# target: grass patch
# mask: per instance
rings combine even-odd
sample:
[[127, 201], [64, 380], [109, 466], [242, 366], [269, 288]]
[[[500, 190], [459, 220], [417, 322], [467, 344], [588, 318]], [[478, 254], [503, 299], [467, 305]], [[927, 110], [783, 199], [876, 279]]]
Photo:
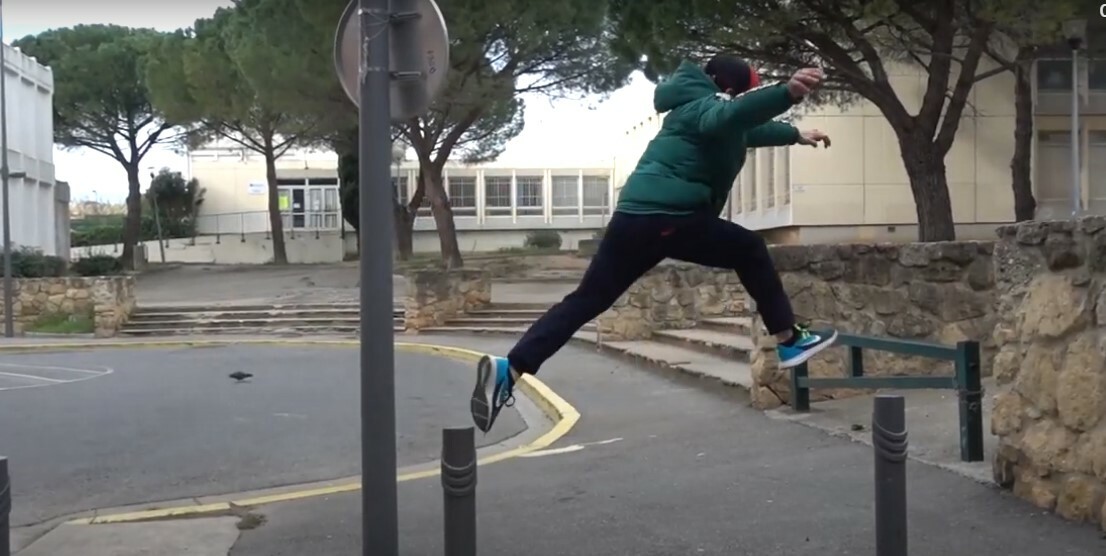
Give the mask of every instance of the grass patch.
[[78, 314], [72, 315], [57, 313], [42, 316], [33, 323], [27, 330], [31, 332], [55, 334], [90, 334], [94, 332], [94, 320], [91, 314]]

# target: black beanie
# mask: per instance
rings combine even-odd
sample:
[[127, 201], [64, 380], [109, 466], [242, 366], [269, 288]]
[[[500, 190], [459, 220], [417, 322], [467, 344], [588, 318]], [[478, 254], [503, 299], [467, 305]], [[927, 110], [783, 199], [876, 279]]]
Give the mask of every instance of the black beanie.
[[712, 78], [722, 91], [732, 89], [737, 95], [760, 85], [759, 77], [753, 68], [744, 60], [732, 55], [719, 54], [714, 56], [709, 60], [704, 68], [704, 72]]

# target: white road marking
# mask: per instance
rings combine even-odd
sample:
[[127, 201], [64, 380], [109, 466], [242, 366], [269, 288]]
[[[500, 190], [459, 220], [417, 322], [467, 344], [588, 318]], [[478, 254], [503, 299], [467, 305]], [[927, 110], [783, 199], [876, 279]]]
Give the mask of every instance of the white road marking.
[[7, 387], [0, 387], [0, 391], [16, 390], [79, 382], [112, 374], [115, 370], [105, 367], [101, 370], [67, 367], [24, 364], [0, 363], [0, 367], [13, 368], [30, 371], [37, 369], [45, 370], [64, 371], [84, 374], [80, 377], [71, 379], [58, 379], [20, 373], [0, 371], [0, 376], [6, 376], [12, 378], [19, 378], [37, 381], [39, 383]]
[[67, 367], [24, 364], [0, 363], [0, 367], [17, 368], [25, 368], [49, 370], [56, 370], [81, 373], [94, 374], [98, 375], [106, 372], [110, 372], [110, 369], [104, 370], [97, 370], [77, 368]]
[[0, 376], [4, 376], [16, 378], [22, 378], [34, 380], [38, 380], [46, 382], [55, 383], [61, 383], [68, 382], [67, 380], [55, 379], [32, 375], [18, 373], [4, 372], [0, 371]]
[[528, 458], [535, 457], [542, 457], [552, 455], [556, 455], [580, 451], [589, 446], [608, 445], [623, 440], [623, 438], [619, 437], [606, 440], [581, 444], [576, 444], [568, 446], [537, 451], [524, 454], [520, 456]]

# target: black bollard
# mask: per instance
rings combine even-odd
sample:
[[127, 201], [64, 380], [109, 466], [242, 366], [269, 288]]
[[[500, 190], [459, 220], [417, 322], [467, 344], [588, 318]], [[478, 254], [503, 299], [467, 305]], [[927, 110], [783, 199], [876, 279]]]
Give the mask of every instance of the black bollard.
[[0, 456], [0, 556], [10, 556], [10, 512], [11, 506], [10, 481], [7, 458]]
[[907, 518], [906, 507], [907, 485], [906, 480], [907, 434], [905, 419], [905, 405], [903, 396], [877, 395], [874, 401], [872, 428], [872, 436], [875, 458], [874, 466], [875, 484], [876, 543], [876, 556], [907, 556]]
[[476, 507], [475, 492], [477, 481], [477, 463], [473, 427], [443, 429], [443, 437], [441, 467], [441, 477], [444, 494], [444, 526], [445, 556], [476, 556]]

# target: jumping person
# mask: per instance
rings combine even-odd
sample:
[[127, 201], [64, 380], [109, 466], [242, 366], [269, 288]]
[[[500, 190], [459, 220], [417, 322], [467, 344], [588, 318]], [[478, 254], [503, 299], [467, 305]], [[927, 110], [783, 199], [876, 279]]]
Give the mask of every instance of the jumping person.
[[484, 432], [490, 430], [501, 408], [513, 402], [513, 387], [521, 373], [537, 373], [541, 365], [554, 354], [583, 326], [610, 307], [636, 280], [666, 258], [735, 271], [756, 306], [768, 332], [777, 337], [779, 361], [784, 368], [798, 365], [832, 344], [837, 335], [836, 330], [812, 331], [797, 322], [764, 240], [757, 233], [719, 217], [736, 178], [745, 163], [747, 148], [830, 144], [828, 136], [818, 130], [802, 131], [774, 119], [801, 101], [824, 81], [822, 72], [817, 68], [800, 69], [785, 83], [760, 86], [759, 76], [743, 59], [718, 54], [702, 67], [687, 61], [654, 89], [655, 112], [668, 114], [621, 191], [618, 203], [597, 251], [577, 288], [537, 320], [505, 357], [486, 356], [477, 364], [477, 381], [470, 405], [474, 423]]

